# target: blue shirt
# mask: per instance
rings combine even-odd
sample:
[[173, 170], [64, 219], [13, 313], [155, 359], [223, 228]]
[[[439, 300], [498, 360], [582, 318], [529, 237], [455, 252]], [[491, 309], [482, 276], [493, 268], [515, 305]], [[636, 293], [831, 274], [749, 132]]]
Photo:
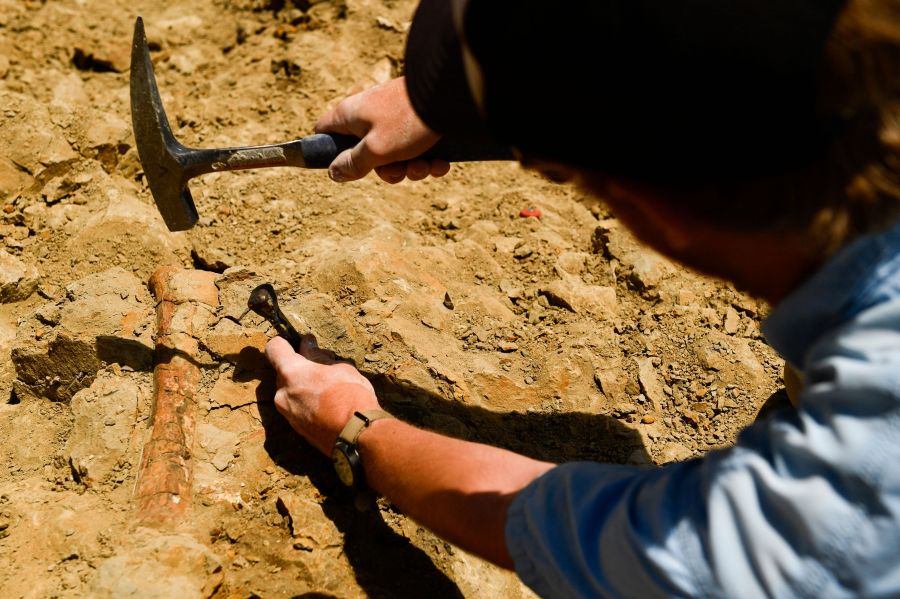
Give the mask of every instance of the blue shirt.
[[697, 459], [654, 469], [582, 462], [559, 465], [526, 487], [513, 502], [506, 522], [506, 540], [520, 578], [543, 597], [815, 597], [900, 596], [900, 225], [883, 232], [862, 237], [838, 252], [814, 275], [775, 308], [762, 328], [770, 344], [805, 375], [797, 410], [784, 410], [742, 432], [735, 446]]

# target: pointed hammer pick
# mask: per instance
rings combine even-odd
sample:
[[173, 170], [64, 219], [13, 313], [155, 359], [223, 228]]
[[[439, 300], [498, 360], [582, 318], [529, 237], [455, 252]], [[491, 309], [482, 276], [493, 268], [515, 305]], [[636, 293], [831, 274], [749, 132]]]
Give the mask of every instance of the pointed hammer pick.
[[[356, 145], [360, 140], [352, 136], [324, 134], [316, 134], [279, 144], [209, 149], [187, 148], [176, 139], [170, 126], [159, 94], [142, 19], [138, 17], [135, 24], [131, 59], [130, 82], [131, 111], [136, 146], [152, 196], [169, 230], [178, 231], [190, 229], [199, 219], [188, 185], [189, 180], [205, 173], [282, 166], [321, 169], [327, 168], [339, 153]], [[509, 147], [494, 145], [465, 145], [445, 137], [421, 157], [452, 162], [493, 160], [513, 160]]]

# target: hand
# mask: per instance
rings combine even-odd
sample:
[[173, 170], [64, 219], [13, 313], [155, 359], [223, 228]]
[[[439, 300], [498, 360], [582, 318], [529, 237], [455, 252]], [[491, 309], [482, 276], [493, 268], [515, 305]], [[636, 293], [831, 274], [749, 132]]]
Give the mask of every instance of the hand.
[[345, 99], [318, 121], [315, 128], [317, 133], [333, 133], [353, 135], [362, 139], [356, 146], [339, 154], [329, 167], [329, 175], [336, 183], [360, 179], [374, 169], [380, 178], [389, 183], [398, 183], [407, 177], [415, 182], [428, 176], [441, 177], [449, 171], [450, 164], [442, 160], [416, 159], [437, 142], [440, 136], [429, 129], [417, 116], [409, 100], [404, 78], [400, 77]]
[[313, 335], [304, 335], [300, 353], [295, 353], [288, 342], [279, 336], [274, 338], [266, 345], [266, 355], [276, 371], [276, 391], [274, 401], [277, 409], [288, 421], [295, 430], [326, 455], [330, 455], [337, 436], [355, 412], [379, 408], [372, 385], [350, 364], [335, 361], [333, 352], [319, 348]]

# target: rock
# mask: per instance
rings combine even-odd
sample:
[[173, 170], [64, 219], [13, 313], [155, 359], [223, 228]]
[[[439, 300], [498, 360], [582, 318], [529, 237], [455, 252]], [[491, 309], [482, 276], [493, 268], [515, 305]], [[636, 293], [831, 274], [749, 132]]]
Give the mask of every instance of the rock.
[[498, 345], [498, 349], [502, 352], [507, 353], [514, 352], [518, 350], [518, 346], [516, 343], [507, 341], [501, 341]]
[[449, 292], [445, 292], [444, 298], [442, 303], [447, 309], [452, 310], [454, 309], [454, 304], [450, 295]]
[[203, 270], [219, 273], [224, 273], [224, 271], [233, 266], [236, 259], [220, 248], [212, 247], [205, 244], [195, 243], [191, 251], [191, 257], [195, 266]]
[[210, 330], [206, 332], [201, 340], [208, 351], [218, 358], [226, 360], [241, 369], [255, 372], [267, 370], [268, 366], [264, 353], [268, 337], [261, 331], [244, 328], [230, 319], [222, 319]]
[[[361, 330], [354, 317], [331, 296], [321, 293], [307, 293], [295, 299], [286, 298], [282, 305], [282, 310], [300, 333], [310, 332], [315, 335], [320, 346], [332, 350], [341, 358], [362, 362], [370, 341], [369, 336]], [[433, 325], [445, 328], [451, 314], [442, 304], [440, 298], [443, 293], [442, 289], [439, 295], [414, 298], [398, 307], [394, 319], [400, 311], [408, 309], [410, 318], [417, 318], [420, 323], [423, 315]]]
[[254, 379], [247, 381], [235, 381], [232, 375], [224, 372], [217, 380], [210, 393], [210, 401], [213, 407], [227, 407], [235, 409], [250, 405], [256, 404], [260, 398], [270, 399], [274, 394], [274, 388], [270, 379]]
[[121, 151], [123, 146], [128, 146], [132, 145], [131, 134], [131, 123], [126, 121], [107, 111], [95, 111], [90, 113], [90, 118], [85, 120], [80, 133], [82, 152], [86, 149], [90, 149], [95, 152], [87, 153], [89, 157], [100, 157], [102, 162], [108, 165], [109, 160], [103, 160], [105, 152], [112, 151], [117, 154]]
[[499, 287], [500, 291], [509, 299], [513, 301], [521, 299], [523, 295], [522, 289], [514, 285], [507, 279], [505, 279], [500, 282]]
[[693, 456], [693, 452], [688, 448], [678, 443], [672, 442], [663, 447], [659, 455], [659, 460], [661, 464], [683, 461], [689, 459]]
[[728, 307], [726, 310], [723, 322], [723, 329], [726, 334], [730, 335], [734, 335], [738, 332], [740, 325], [740, 316], [734, 308]]
[[66, 453], [73, 471], [82, 483], [89, 485], [102, 481], [112, 472], [119, 460], [126, 457], [132, 430], [135, 425], [141, 389], [132, 378], [105, 373], [97, 377], [91, 386], [76, 393], [71, 401], [73, 424], [66, 443]]
[[251, 292], [255, 287], [265, 282], [264, 278], [244, 267], [237, 266], [226, 269], [216, 280], [216, 285], [219, 290], [220, 314], [235, 321], [247, 311], [247, 302]]
[[85, 41], [74, 49], [72, 61], [76, 68], [83, 71], [108, 72], [124, 73], [128, 71], [130, 64], [130, 45], [114, 38], [115, 41], [95, 42]]
[[67, 141], [64, 131], [52, 121], [46, 105], [28, 97], [9, 92], [0, 91], [0, 106], [4, 107], [0, 115], [0, 156], [14, 164], [21, 171], [34, 175], [41, 173], [46, 167], [68, 162], [78, 157]]
[[589, 255], [583, 252], [563, 252], [557, 260], [557, 267], [568, 273], [574, 275], [580, 275], [583, 271], [585, 267], [586, 261]]
[[48, 181], [41, 190], [41, 194], [45, 202], [49, 205], [55, 204], [61, 200], [69, 197], [91, 180], [91, 175], [88, 173], [80, 173], [76, 174], [68, 173], [63, 176], [53, 178]]
[[197, 428], [197, 443], [201, 449], [205, 451], [207, 459], [215, 469], [221, 472], [225, 470], [233, 460], [235, 451], [238, 445], [239, 438], [237, 434], [232, 432], [223, 430], [209, 423], [200, 423]]
[[[116, 363], [137, 370], [146, 370], [152, 365], [154, 320], [153, 303], [146, 288], [135, 276], [117, 267], [87, 277], [67, 286], [66, 296], [58, 307], [58, 325], [49, 329], [35, 315], [22, 321], [18, 328], [11, 355], [16, 371], [16, 392], [57, 401], [68, 401], [79, 390], [89, 386], [103, 363]], [[46, 313], [47, 307], [41, 307], [37, 312]]]
[[494, 249], [497, 253], [506, 254], [511, 254], [522, 242], [522, 238], [516, 237], [499, 236], [493, 238]]
[[19, 192], [29, 186], [33, 181], [32, 176], [27, 172], [5, 157], [0, 156], [0, 200]]
[[731, 336], [715, 331], [708, 331], [706, 339], [696, 344], [695, 351], [700, 364], [707, 369], [717, 371], [719, 379], [726, 384], [736, 384], [751, 388], [764, 384], [767, 379], [765, 370], [758, 360], [745, 339]]
[[[492, 255], [472, 239], [465, 239], [455, 244], [453, 249], [455, 257], [459, 262], [472, 265], [477, 265], [477, 268], [488, 271], [491, 277], [498, 278], [503, 275], [503, 270]], [[455, 272], [449, 269], [444, 272]]]
[[605, 252], [611, 257], [618, 259], [623, 266], [631, 271], [629, 278], [632, 284], [640, 290], [651, 289], [656, 287], [665, 279], [675, 272], [675, 268], [668, 260], [637, 242], [629, 232], [616, 219], [608, 219], [600, 222], [594, 233], [593, 242], [595, 250]]
[[625, 394], [625, 390], [627, 383], [623, 370], [616, 365], [615, 367], [597, 369], [594, 373], [594, 380], [597, 386], [609, 400], [614, 400], [620, 398]]
[[7, 303], [25, 300], [37, 289], [40, 279], [37, 269], [31, 265], [27, 265], [4, 250], [0, 248], [0, 303]]
[[287, 493], [281, 493], [276, 500], [276, 507], [281, 514], [289, 519], [291, 533], [295, 540], [294, 548], [310, 551], [342, 546], [343, 536], [330, 519], [325, 516], [320, 505], [312, 501]]
[[400, 308], [404, 312], [408, 311], [420, 316], [420, 321], [425, 325], [437, 331], [443, 331], [447, 329], [451, 320], [451, 316], [446, 307], [444, 307], [443, 302], [437, 302], [436, 299], [424, 298], [411, 298]]
[[393, 61], [388, 57], [386, 56], [374, 63], [369, 70], [367, 79], [373, 83], [369, 87], [373, 87], [384, 83], [396, 76]]
[[638, 365], [639, 373], [639, 381], [644, 394], [651, 401], [654, 411], [658, 413], [661, 411], [661, 405], [665, 398], [665, 394], [662, 383], [652, 362], [652, 358], [640, 357], [642, 358], [634, 358]]
[[656, 422], [656, 418], [652, 415], [650, 414], [646, 414], [648, 415], [644, 415], [641, 419], [642, 424], [652, 424]]
[[629, 279], [640, 289], [651, 289], [657, 286], [669, 273], [666, 261], [658, 254], [648, 249], [642, 248], [635, 251], [631, 254], [631, 261], [632, 271]]
[[137, 190], [127, 181], [118, 176], [107, 176], [100, 171], [95, 182], [97, 193], [93, 200], [106, 200], [106, 208], [92, 212], [85, 220], [73, 224], [74, 234], [66, 245], [70, 257], [78, 261], [88, 261], [93, 257], [102, 260], [112, 260], [120, 254], [122, 246], [129, 248], [129, 266], [146, 278], [161, 265], [182, 265], [182, 255], [187, 254], [184, 234], [168, 232], [157, 209], [150, 204], [146, 204], [139, 199]]
[[178, 49], [179, 51], [170, 55], [168, 61], [169, 64], [178, 71], [186, 75], [192, 75], [196, 72], [197, 68], [205, 62], [205, 48], [198, 44]]
[[535, 251], [530, 246], [526, 244], [522, 244], [515, 248], [513, 252], [513, 256], [517, 259], [524, 259], [530, 257]]
[[627, 402], [621, 402], [614, 405], [612, 409], [613, 416], [620, 418], [636, 413], [637, 408], [634, 404]]
[[585, 312], [591, 315], [608, 319], [613, 319], [618, 312], [615, 288], [610, 287], [587, 285], [577, 277], [568, 275], [563, 278], [552, 282], [538, 292], [545, 296], [550, 304], [577, 313]]
[[696, 294], [692, 291], [687, 289], [682, 289], [677, 290], [676, 297], [676, 303], [680, 306], [691, 307], [696, 306], [697, 302], [697, 298]]
[[403, 33], [404, 31], [401, 27], [388, 18], [383, 16], [378, 16], [374, 19], [376, 23], [379, 28], [399, 33]]
[[99, 599], [168, 599], [174, 597], [185, 597], [207, 599], [213, 596], [222, 584], [224, 574], [221, 561], [213, 552], [186, 534], [172, 535], [160, 535], [141, 528], [136, 546], [122, 551], [99, 564], [90, 595]]
[[[81, 108], [86, 107], [90, 105], [90, 101], [84, 87], [84, 84], [80, 76], [75, 72], [71, 72], [60, 78], [53, 89], [51, 103], [53, 105], [59, 106], [72, 111], [77, 111]], [[116, 118], [111, 113], [109, 117]]]

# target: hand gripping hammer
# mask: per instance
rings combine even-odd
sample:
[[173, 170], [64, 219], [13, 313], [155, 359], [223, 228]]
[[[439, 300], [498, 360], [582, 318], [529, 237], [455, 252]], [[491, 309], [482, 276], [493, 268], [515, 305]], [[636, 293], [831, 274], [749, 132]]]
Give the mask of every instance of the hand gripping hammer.
[[[359, 138], [343, 135], [316, 134], [280, 144], [210, 149], [195, 149], [184, 146], [174, 136], [165, 113], [157, 86], [142, 19], [138, 17], [135, 24], [131, 59], [130, 88], [132, 119], [136, 145], [149, 187], [156, 204], [168, 228], [173, 232], [191, 228], [198, 221], [198, 214], [187, 184], [190, 179], [211, 172], [283, 166], [326, 169], [339, 153], [358, 144]], [[422, 157], [453, 162], [514, 159], [510, 149], [502, 146], [459, 144], [445, 137]]]

